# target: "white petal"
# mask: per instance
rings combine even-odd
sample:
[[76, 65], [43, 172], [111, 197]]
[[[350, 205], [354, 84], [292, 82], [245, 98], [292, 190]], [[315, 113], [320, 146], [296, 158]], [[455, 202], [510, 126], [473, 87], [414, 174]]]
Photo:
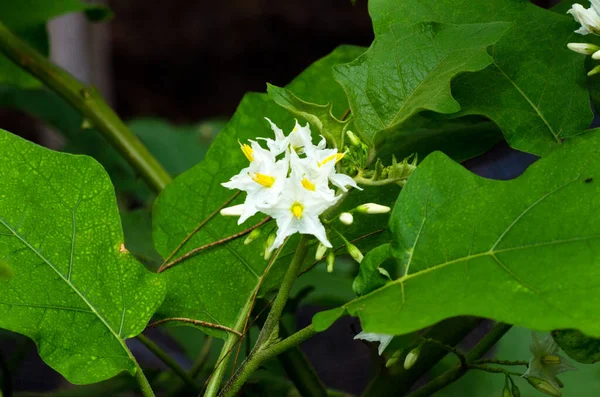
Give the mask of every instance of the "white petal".
[[354, 337], [355, 340], [358, 339], [364, 340], [372, 342], [379, 342], [380, 344], [378, 350], [379, 355], [381, 355], [385, 349], [389, 344], [393, 338], [393, 335], [366, 332], [362, 331]]
[[333, 185], [337, 186], [344, 191], [347, 191], [347, 186], [350, 186], [359, 190], [364, 190], [359, 187], [354, 179], [349, 176], [345, 174], [339, 173], [334, 173], [336, 174], [330, 175], [329, 179]]
[[245, 208], [244, 204], [240, 204], [238, 205], [237, 205], [221, 209], [220, 214], [223, 216], [239, 216], [243, 213]]
[[309, 234], [313, 235], [325, 246], [329, 248], [333, 248], [331, 244], [327, 238], [326, 232], [324, 227], [321, 223], [317, 216], [311, 214], [307, 214], [305, 208], [305, 212], [301, 218], [298, 223], [298, 231], [303, 234]]

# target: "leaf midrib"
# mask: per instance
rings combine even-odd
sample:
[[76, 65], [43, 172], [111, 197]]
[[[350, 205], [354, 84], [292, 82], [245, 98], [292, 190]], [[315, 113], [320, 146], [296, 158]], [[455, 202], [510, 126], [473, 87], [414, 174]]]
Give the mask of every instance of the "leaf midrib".
[[90, 309], [95, 316], [101, 320], [101, 321], [119, 343], [125, 352], [128, 358], [131, 358], [131, 353], [124, 343], [124, 340], [115, 331], [106, 320], [96, 309], [92, 304], [79, 290], [76, 286], [72, 284], [70, 280], [66, 279], [58, 269], [43, 255], [15, 230], [0, 216], [0, 222], [4, 226], [16, 237], [41, 259], [71, 288]]

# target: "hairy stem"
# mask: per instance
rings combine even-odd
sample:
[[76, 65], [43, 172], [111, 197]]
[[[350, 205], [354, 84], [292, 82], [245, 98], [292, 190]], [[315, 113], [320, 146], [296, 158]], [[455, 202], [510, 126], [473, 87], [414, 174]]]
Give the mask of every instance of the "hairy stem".
[[157, 345], [151, 340], [144, 335], [140, 333], [136, 338], [145, 346], [168, 367], [176, 374], [193, 390], [197, 393], [199, 393], [201, 389], [194, 380], [176, 361]]
[[170, 176], [135, 135], [131, 132], [115, 113], [104, 101], [96, 90], [81, 83], [67, 72], [53, 63], [15, 35], [4, 25], [0, 22], [0, 51], [15, 63], [36, 77], [67, 101], [70, 105], [76, 109], [98, 129], [102, 134], [121, 154], [155, 192], [160, 192], [171, 180]]
[[144, 374], [142, 369], [136, 361], [135, 363], [136, 367], [135, 378], [138, 383], [143, 396], [146, 397], [155, 397], [155, 395], [147, 379]]

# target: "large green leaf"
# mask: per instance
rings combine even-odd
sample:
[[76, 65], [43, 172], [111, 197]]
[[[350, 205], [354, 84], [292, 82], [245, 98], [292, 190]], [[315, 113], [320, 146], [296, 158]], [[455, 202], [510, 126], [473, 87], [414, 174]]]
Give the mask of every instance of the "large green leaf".
[[421, 110], [430, 110], [442, 113], [454, 113], [460, 110], [460, 106], [453, 98], [450, 91], [450, 81], [460, 73], [485, 69], [494, 60], [486, 53], [486, 48], [498, 41], [510, 24], [499, 22], [483, 24], [449, 25], [432, 22], [409, 24], [396, 23], [384, 33], [377, 34], [376, 39], [367, 52], [352, 62], [335, 68], [335, 77], [344, 87], [348, 95], [356, 126], [366, 140], [374, 142], [378, 134], [394, 128]]
[[98, 382], [126, 370], [134, 374], [136, 364], [124, 341], [141, 332], [163, 299], [166, 289], [163, 280], [146, 270], [123, 246], [124, 241], [113, 188], [103, 168], [91, 158], [53, 152], [33, 144], [4, 131], [0, 131], [0, 176], [2, 183], [0, 194], [0, 257], [14, 269], [14, 276], [8, 281], [0, 282], [0, 327], [27, 335], [36, 342], [41, 357], [70, 381], [78, 384]]
[[[232, 119], [214, 141], [204, 161], [178, 177], [160, 194], [153, 208], [154, 241], [158, 252], [165, 258], [176, 259], [196, 248], [234, 234], [261, 220], [259, 214], [240, 227], [235, 218], [224, 218], [218, 215], [194, 233], [197, 227], [232, 196], [233, 192], [224, 188], [220, 185], [248, 165], [247, 160], [240, 150], [238, 142], [259, 137], [269, 137], [273, 134], [264, 117], [268, 117], [289, 132], [293, 125], [292, 115], [270, 100], [266, 94], [251, 93], [245, 96]], [[164, 275], [169, 281], [169, 290], [163, 306], [158, 310], [161, 317], [188, 317], [232, 327], [239, 318], [242, 310], [259, 284], [267, 262], [262, 255], [263, 245], [266, 237], [275, 227], [269, 223], [258, 240], [247, 246], [243, 244], [243, 238], [206, 250], [165, 271]], [[355, 48], [346, 46], [338, 49], [332, 54], [315, 63], [290, 84], [288, 88], [324, 103], [332, 102], [334, 109], [347, 109], [347, 102], [342, 89], [332, 78], [324, 79], [319, 71], [330, 71], [333, 64], [352, 60], [356, 52]], [[294, 250], [293, 239], [282, 253], [262, 284], [263, 292], [277, 286]], [[349, 237], [360, 235], [381, 227], [386, 220], [385, 216], [358, 217], [357, 221], [348, 232]], [[374, 189], [376, 197], [383, 197], [380, 202], [388, 203], [396, 197], [388, 189]], [[360, 198], [349, 197], [347, 205], [358, 205]], [[204, 330], [222, 337], [224, 332], [213, 332]], [[241, 201], [239, 196], [230, 206]], [[372, 243], [366, 239], [360, 243]], [[334, 239], [334, 244], [339, 244], [339, 240]], [[181, 249], [176, 248], [183, 242]]]
[[[452, 93], [462, 108], [458, 115], [478, 114], [487, 116], [499, 125], [510, 145], [517, 149], [543, 155], [559, 145], [562, 139], [576, 135], [589, 126], [592, 119], [585, 82], [583, 57], [568, 50], [566, 44], [573, 41], [581, 41], [581, 37], [572, 32], [578, 27], [571, 17], [542, 9], [525, 0], [479, 0], [457, 3], [452, 0], [425, 1], [421, 0], [373, 0], [368, 2], [377, 38], [392, 35], [396, 31], [419, 22], [434, 21], [451, 24], [488, 23], [496, 21], [514, 22], [509, 30], [491, 50], [494, 60], [493, 64], [481, 72], [463, 74], [452, 82]], [[394, 91], [382, 91], [378, 103], [394, 98]], [[374, 63], [371, 67], [376, 68], [379, 63]]]
[[344, 306], [349, 313], [360, 317], [363, 327], [368, 331], [390, 334], [404, 334], [433, 324], [445, 318], [461, 315], [474, 315], [540, 330], [563, 328], [576, 328], [591, 336], [600, 336], [597, 308], [600, 303], [600, 164], [598, 153], [600, 146], [600, 132], [596, 131], [565, 143], [562, 147], [534, 164], [519, 178], [509, 181], [488, 180], [474, 175], [439, 152], [429, 156], [411, 177], [400, 194], [390, 219], [393, 255], [399, 263], [402, 276]]
[[[83, 2], [79, 0], [27, 0], [13, 1], [8, 0], [0, 2], [0, 21], [16, 33], [29, 44], [42, 53], [48, 55], [48, 37], [45, 24], [48, 20], [60, 15], [75, 12], [85, 11], [89, 18], [95, 20], [105, 19], [110, 16], [110, 11], [105, 7]], [[27, 73], [23, 71], [0, 53], [0, 83], [6, 83], [23, 87], [35, 87], [40, 85], [39, 81]]]
[[589, 364], [595, 363], [600, 361], [600, 339], [589, 337], [577, 330], [569, 329], [565, 330], [556, 330], [552, 332], [552, 335], [557, 344], [564, 350], [567, 355], [578, 362]]

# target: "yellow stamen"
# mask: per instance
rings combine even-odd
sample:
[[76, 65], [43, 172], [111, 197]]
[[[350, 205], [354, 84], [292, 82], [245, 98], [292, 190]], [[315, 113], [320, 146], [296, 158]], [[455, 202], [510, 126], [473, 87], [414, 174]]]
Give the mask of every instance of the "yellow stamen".
[[333, 154], [327, 157], [321, 162], [318, 163], [319, 168], [320, 167], [325, 164], [333, 160], [335, 160], [335, 163], [339, 162], [345, 155], [345, 153], [336, 153], [338, 154]]
[[560, 357], [555, 355], [546, 355], [541, 358], [541, 362], [544, 364], [560, 364]]
[[316, 186], [310, 181], [305, 177], [301, 180], [301, 182], [303, 187], [308, 190], [312, 191], [316, 191]]
[[271, 176], [259, 173], [255, 173], [252, 177], [253, 180], [263, 186], [269, 188], [274, 184], [275, 180], [275, 178]]
[[241, 144], [240, 142], [240, 147], [242, 151], [248, 160], [251, 162], [254, 160], [253, 154], [253, 150], [250, 145], [246, 144]]
[[294, 202], [291, 207], [290, 209], [294, 216], [299, 219], [302, 217], [304, 207], [303, 206], [303, 205], [297, 202]]

